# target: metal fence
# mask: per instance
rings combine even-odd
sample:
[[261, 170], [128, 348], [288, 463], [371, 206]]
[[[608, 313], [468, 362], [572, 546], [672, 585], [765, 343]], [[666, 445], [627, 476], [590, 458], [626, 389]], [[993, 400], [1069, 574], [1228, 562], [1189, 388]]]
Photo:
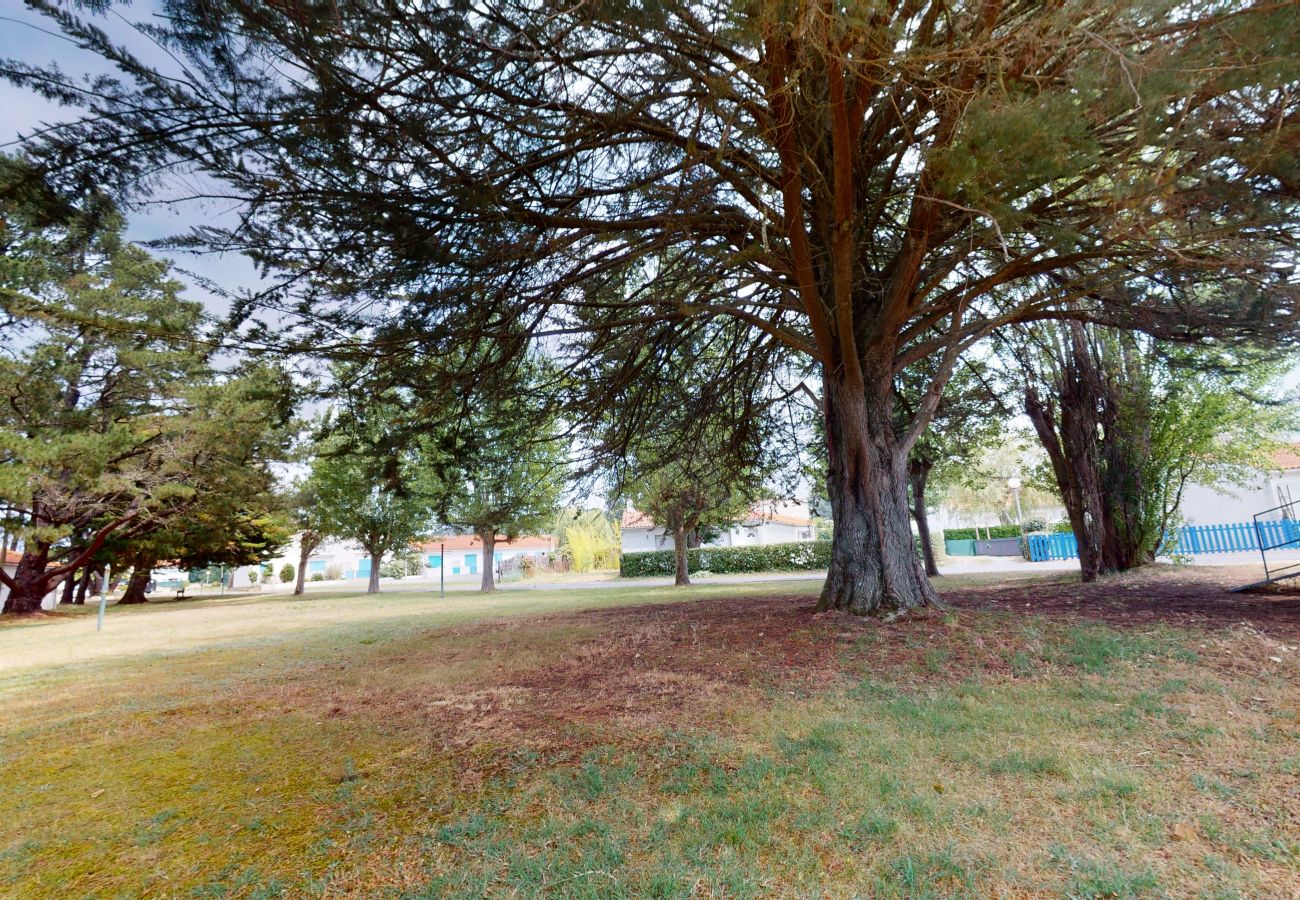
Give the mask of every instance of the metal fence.
[[[1257, 517], [1253, 523], [1238, 523], [1182, 526], [1168, 537], [1161, 551], [1162, 555], [1174, 553], [1190, 554], [1248, 552], [1280, 548], [1300, 544], [1300, 524], [1293, 519], [1270, 519]], [[1078, 558], [1078, 544], [1073, 533], [1031, 534], [1028, 539], [1030, 559], [1034, 561], [1057, 560]]]

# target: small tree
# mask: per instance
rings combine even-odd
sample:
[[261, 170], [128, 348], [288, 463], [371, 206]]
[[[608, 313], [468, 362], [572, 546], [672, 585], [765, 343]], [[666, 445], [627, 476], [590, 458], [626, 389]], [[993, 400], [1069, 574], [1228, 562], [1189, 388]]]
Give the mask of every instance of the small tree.
[[[377, 460], [363, 452], [348, 449], [336, 440], [325, 440], [320, 446], [310, 476], [316, 492], [320, 521], [325, 533], [356, 541], [365, 550], [370, 560], [368, 593], [378, 593], [382, 560], [387, 553], [408, 546], [428, 531], [430, 520], [427, 498], [414, 492], [408, 462], [400, 460]], [[394, 463], [387, 479], [378, 469], [377, 463]]]
[[289, 563], [285, 563], [281, 568], [279, 572], [279, 581], [286, 584], [295, 580], [295, 568], [293, 564]]

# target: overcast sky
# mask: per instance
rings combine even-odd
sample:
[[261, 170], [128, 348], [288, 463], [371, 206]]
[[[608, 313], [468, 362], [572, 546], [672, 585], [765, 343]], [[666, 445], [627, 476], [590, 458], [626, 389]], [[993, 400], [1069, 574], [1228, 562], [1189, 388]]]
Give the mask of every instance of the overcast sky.
[[[0, 1], [0, 57], [41, 64], [56, 62], [66, 73], [80, 75], [103, 74], [111, 69], [95, 55], [81, 49], [57, 33], [50, 23], [13, 0]], [[186, 296], [203, 301], [213, 315], [222, 315], [228, 311], [228, 302], [204, 289], [185, 273], [189, 270], [230, 290], [258, 285], [259, 279], [255, 268], [241, 255], [202, 255], [155, 252], [171, 259], [180, 270], [174, 274], [188, 285]], [[76, 117], [78, 111], [56, 105], [0, 80], [0, 147], [9, 152], [17, 149], [15, 142], [41, 128]], [[230, 212], [213, 204], [188, 204], [184, 205], [153, 205], [127, 211], [129, 238], [142, 243], [186, 232], [193, 224], [223, 219]], [[158, 55], [148, 42], [133, 31], [122, 15], [135, 22], [148, 16], [155, 4], [146, 0], [95, 20], [115, 39], [148, 60]]]

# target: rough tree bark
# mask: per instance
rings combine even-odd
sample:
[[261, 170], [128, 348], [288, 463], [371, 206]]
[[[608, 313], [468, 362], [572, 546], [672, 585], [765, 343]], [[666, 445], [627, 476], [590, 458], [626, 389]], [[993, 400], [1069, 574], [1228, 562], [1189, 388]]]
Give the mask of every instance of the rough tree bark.
[[911, 513], [916, 526], [926, 573], [928, 577], [936, 577], [940, 575], [935, 558], [927, 519], [925, 503], [925, 492], [930, 471], [934, 464], [928, 460], [908, 459], [908, 477], [911, 489]]
[[49, 550], [48, 545], [33, 542], [20, 558], [14, 573], [5, 612], [14, 615], [30, 615], [41, 612], [43, 599], [50, 587], [46, 574], [48, 564]]
[[825, 377], [824, 404], [828, 461], [827, 487], [835, 524], [828, 574], [817, 609], [836, 609], [859, 615], [877, 615], [890, 619], [920, 606], [941, 604], [938, 596], [930, 584], [914, 548], [907, 501], [906, 457], [895, 436], [892, 421], [892, 388], [889, 379], [865, 401], [862, 386], [847, 385], [835, 377]]
[[118, 601], [118, 605], [142, 604], [149, 601], [145, 590], [152, 576], [152, 571], [155, 561], [138, 554], [133, 560], [132, 572], [122, 598]]
[[1154, 561], [1151, 537], [1133, 506], [1140, 499], [1142, 455], [1149, 454], [1149, 423], [1118, 421], [1118, 410], [1125, 399], [1119, 394], [1128, 387], [1116, 380], [1123, 378], [1107, 368], [1102, 349], [1092, 344], [1082, 323], [1070, 323], [1059, 347], [1049, 388], [1055, 388], [1057, 399], [1044, 398], [1031, 380], [1026, 384], [1025, 409], [1048, 456], [1078, 544], [1081, 579], [1090, 583], [1100, 575], [1125, 571]]
[[495, 529], [488, 529], [477, 532], [483, 544], [484, 562], [481, 583], [481, 592], [495, 592], [494, 573]]
[[378, 593], [380, 589], [379, 578], [380, 580], [380, 568], [382, 557], [382, 552], [377, 552], [371, 551], [370, 556], [371, 563], [367, 591], [369, 593]]
[[689, 576], [687, 538], [688, 530], [682, 523], [672, 527], [674, 545], [675, 567], [675, 586], [687, 586], [691, 584]]

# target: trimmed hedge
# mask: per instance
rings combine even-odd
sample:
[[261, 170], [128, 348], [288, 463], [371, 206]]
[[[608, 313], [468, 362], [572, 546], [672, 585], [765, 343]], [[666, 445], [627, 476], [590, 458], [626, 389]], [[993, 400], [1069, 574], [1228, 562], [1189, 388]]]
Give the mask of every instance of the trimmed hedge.
[[983, 540], [989, 538], [1015, 538], [1020, 536], [1020, 528], [1016, 525], [1000, 525], [991, 527], [969, 528], [949, 528], [943, 530], [943, 536], [945, 540]]
[[[734, 547], [701, 547], [688, 550], [688, 567], [691, 572], [707, 571], [717, 574], [745, 573], [775, 571], [796, 571], [826, 569], [830, 564], [831, 540]], [[674, 551], [664, 550], [626, 553], [621, 556], [620, 575], [626, 577], [672, 576], [675, 572]]]
[[[821, 570], [828, 568], [831, 556], [831, 540], [734, 547], [704, 547], [688, 549], [688, 568], [691, 573], [706, 571], [716, 574], [754, 573], [759, 572]], [[675, 574], [675, 561], [673, 549], [634, 552], [622, 554], [620, 562], [620, 576], [625, 577], [671, 576]], [[915, 540], [916, 552], [921, 554], [919, 540]]]

